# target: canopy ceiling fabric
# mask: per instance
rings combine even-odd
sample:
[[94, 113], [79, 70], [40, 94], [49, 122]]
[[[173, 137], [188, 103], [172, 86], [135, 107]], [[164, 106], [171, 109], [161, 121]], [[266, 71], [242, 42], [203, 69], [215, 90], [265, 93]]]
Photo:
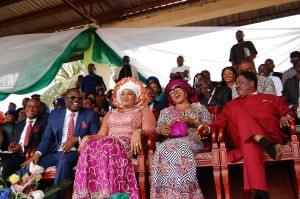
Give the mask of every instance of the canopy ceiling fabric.
[[[94, 41], [93, 61], [100, 63], [109, 63], [117, 66], [121, 66], [121, 57], [128, 55], [131, 60], [131, 64], [136, 66], [142, 77], [157, 76], [160, 80], [163, 86], [168, 83], [171, 68], [176, 66], [176, 59], [178, 55], [183, 55], [185, 59], [185, 64], [191, 67], [191, 77], [203, 70], [209, 70], [213, 80], [221, 80], [221, 69], [231, 64], [228, 62], [230, 47], [236, 43], [235, 36], [235, 32], [239, 29], [243, 30], [245, 34], [245, 40], [249, 40], [253, 42], [258, 52], [255, 62], [257, 67], [268, 58], [273, 59], [276, 66], [275, 71], [284, 71], [290, 67], [289, 58], [290, 51], [300, 50], [300, 24], [296, 23], [292, 23], [289, 21], [299, 21], [300, 17], [297, 15], [292, 17], [288, 17], [270, 21], [237, 28], [233, 27], [184, 27], [162, 28], [140, 28], [128, 29], [124, 28], [116, 29], [97, 29]], [[0, 100], [5, 99], [10, 93], [23, 94], [36, 91], [50, 84], [53, 79], [59, 70], [63, 62], [67, 59], [74, 53], [82, 53], [89, 48], [91, 41], [91, 34], [95, 34], [93, 29], [78, 29], [67, 31], [48, 34], [34, 34], [5, 37], [0, 38], [0, 55], [2, 58], [0, 65]]]
[[185, 60], [184, 64], [190, 66], [192, 80], [196, 73], [206, 70], [210, 71], [212, 79], [216, 81], [221, 81], [221, 71], [224, 67], [232, 65], [229, 61], [229, 55], [232, 45], [236, 44], [235, 32], [240, 29], [244, 31], [245, 35], [245, 41], [249, 40], [253, 42], [258, 52], [258, 54], [254, 61], [257, 67], [269, 58], [273, 59], [275, 64], [275, 71], [283, 72], [291, 66], [289, 55], [291, 51], [300, 50], [300, 24], [291, 23], [300, 20], [300, 15], [283, 18], [266, 22], [240, 27], [184, 27], [162, 28], [106, 29], [97, 29], [97, 32], [104, 41], [116, 51], [120, 55], [128, 55], [132, 63], [136, 66], [143, 76], [148, 77], [153, 75], [158, 77], [164, 87], [168, 82], [171, 68], [177, 66], [176, 59], [178, 55], [183, 55]]

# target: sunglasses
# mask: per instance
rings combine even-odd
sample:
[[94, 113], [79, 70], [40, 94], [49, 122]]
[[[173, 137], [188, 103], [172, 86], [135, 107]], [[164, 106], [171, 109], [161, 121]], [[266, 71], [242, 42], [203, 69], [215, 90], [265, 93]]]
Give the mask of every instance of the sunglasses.
[[73, 100], [75, 100], [77, 98], [79, 100], [83, 100], [83, 97], [79, 96], [80, 97], [72, 96], [68, 96], [68, 99]]
[[170, 90], [169, 95], [171, 95], [176, 91], [177, 92], [181, 90], [182, 88], [180, 86], [176, 86], [176, 87]]

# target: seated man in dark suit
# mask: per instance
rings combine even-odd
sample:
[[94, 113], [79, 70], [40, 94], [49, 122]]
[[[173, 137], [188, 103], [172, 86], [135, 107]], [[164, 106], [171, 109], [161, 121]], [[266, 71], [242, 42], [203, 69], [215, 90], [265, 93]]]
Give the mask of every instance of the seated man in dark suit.
[[28, 100], [25, 110], [26, 115], [26, 119], [15, 123], [13, 136], [13, 141], [8, 145], [8, 150], [14, 153], [9, 156], [3, 158], [2, 165], [3, 168], [2, 173], [2, 177], [6, 180], [14, 172], [21, 168], [21, 164], [25, 162], [26, 160], [25, 154], [28, 149], [36, 148], [40, 143], [44, 134], [47, 125], [47, 121], [44, 117], [39, 117], [39, 114], [41, 103], [38, 99], [32, 99]]
[[[45, 168], [52, 166], [56, 166], [56, 176], [54, 180], [54, 186], [58, 185], [65, 180], [70, 180], [72, 169], [77, 163], [78, 157], [77, 147], [83, 136], [90, 134], [97, 134], [99, 129], [99, 123], [94, 111], [88, 109], [82, 108], [82, 97], [78, 89], [70, 89], [66, 92], [65, 99], [66, 108], [57, 109], [52, 111], [48, 121], [47, 130], [46, 128], [45, 134], [40, 144], [37, 148], [37, 152], [28, 160], [22, 164], [22, 167], [28, 169], [30, 162], [37, 164]], [[61, 190], [52, 195], [52, 198], [60, 199], [65, 198], [65, 190]], [[21, 169], [21, 174], [27, 171], [25, 169]]]
[[[257, 78], [255, 74], [251, 72], [241, 72], [236, 81], [236, 89], [239, 97], [227, 103], [224, 107], [221, 113], [214, 122], [210, 124], [210, 128], [216, 128], [220, 127], [227, 128], [232, 149], [228, 151], [228, 157], [230, 162], [235, 162], [242, 158], [244, 159], [244, 190], [254, 190], [254, 199], [269, 199], [266, 180], [262, 149], [266, 151], [274, 160], [278, 161], [282, 158], [283, 149], [282, 145], [287, 143], [288, 135], [279, 129], [284, 126], [288, 126], [290, 120], [294, 120], [295, 116], [293, 112], [282, 99], [277, 96], [270, 94], [257, 93]], [[205, 128], [204, 132], [197, 132], [200, 134], [206, 134], [209, 128]]]
[[288, 79], [284, 85], [283, 94], [286, 98], [286, 101], [289, 106], [294, 110], [296, 111], [296, 110], [298, 106], [299, 92], [300, 74], [300, 60], [296, 62], [295, 65], [294, 69], [295, 69], [297, 74], [291, 78]]
[[206, 107], [216, 105], [220, 105], [221, 109], [222, 109], [223, 106], [232, 99], [232, 92], [230, 88], [228, 87], [216, 87], [209, 78], [205, 77], [200, 80], [199, 81], [195, 89], [195, 91], [198, 97], [200, 103], [206, 106]]
[[156, 101], [155, 99], [155, 95], [151, 87], [147, 86], [149, 87], [146, 87], [147, 91], [148, 91], [148, 95], [149, 101], [148, 106], [153, 113], [155, 117], [156, 121], [157, 121], [160, 114], [160, 111], [164, 109], [165, 107], [166, 109], [166, 104], [162, 101]]

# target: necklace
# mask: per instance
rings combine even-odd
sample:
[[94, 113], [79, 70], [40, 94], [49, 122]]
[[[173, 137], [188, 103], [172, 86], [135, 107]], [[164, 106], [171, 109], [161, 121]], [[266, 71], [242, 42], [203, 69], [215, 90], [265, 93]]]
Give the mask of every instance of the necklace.
[[182, 108], [186, 107], [190, 105], [190, 103], [186, 103], [188, 104], [180, 105], [176, 105], [177, 108]]
[[123, 108], [123, 111], [126, 112], [132, 111], [136, 108], [134, 107], [132, 108]]

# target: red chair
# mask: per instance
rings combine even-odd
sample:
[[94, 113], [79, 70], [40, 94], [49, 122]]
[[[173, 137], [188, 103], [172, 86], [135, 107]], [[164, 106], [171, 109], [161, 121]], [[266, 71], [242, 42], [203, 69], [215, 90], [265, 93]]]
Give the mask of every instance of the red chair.
[[[211, 130], [212, 142], [212, 151], [201, 153], [196, 154], [195, 157], [197, 168], [206, 167], [212, 167], [213, 169], [213, 174], [216, 192], [217, 199], [221, 199], [221, 191], [220, 164], [220, 160], [218, 142], [218, 134], [217, 129], [213, 129]], [[157, 140], [161, 140], [156, 136], [149, 136], [147, 140], [148, 146], [149, 151], [148, 152], [148, 156], [149, 174], [151, 177], [152, 166], [153, 157], [155, 150], [155, 141]], [[218, 114], [220, 109], [219, 105], [214, 105], [216, 106], [212, 106], [208, 109], [212, 115], [216, 118]], [[151, 178], [150, 176], [150, 184], [151, 186]]]
[[[286, 145], [284, 145], [284, 152], [281, 160], [280, 161], [292, 160], [293, 162], [295, 172], [296, 176], [297, 186], [297, 190], [293, 190], [295, 194], [297, 197], [295, 198], [300, 198], [299, 189], [300, 191], [300, 161], [299, 146], [299, 142], [296, 133], [296, 129], [294, 121], [290, 121], [290, 125], [291, 143]], [[240, 160], [236, 162], [232, 163], [228, 161], [226, 145], [225, 141], [226, 133], [223, 129], [219, 129], [220, 147], [221, 170], [221, 173], [224, 190], [225, 194], [225, 198], [228, 199], [231, 197], [230, 189], [229, 174], [229, 169], [230, 165], [243, 164], [243, 159]], [[266, 153], [264, 153], [264, 160], [266, 163], [269, 162], [276, 162]]]
[[215, 121], [220, 112], [220, 106], [218, 105], [213, 105], [215, 106], [210, 106], [207, 108], [209, 112], [213, 115]]

